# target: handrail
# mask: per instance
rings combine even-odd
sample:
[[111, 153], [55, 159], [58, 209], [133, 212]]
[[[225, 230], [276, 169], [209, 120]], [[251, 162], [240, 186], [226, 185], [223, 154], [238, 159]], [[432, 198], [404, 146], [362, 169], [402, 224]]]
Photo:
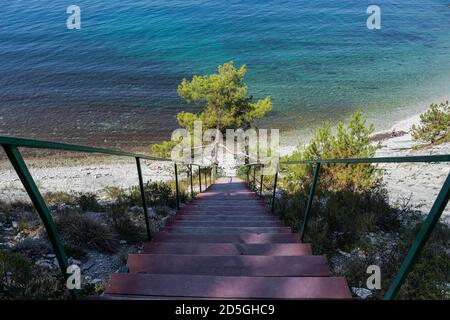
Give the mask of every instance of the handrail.
[[127, 152], [110, 149], [92, 147], [80, 145], [61, 143], [38, 140], [26, 139], [20, 138], [6, 137], [0, 136], [0, 145], [8, 145], [18, 147], [60, 150], [77, 152], [90, 153], [94, 153], [118, 156], [123, 157], [127, 157], [138, 158], [148, 160], [171, 162], [173, 161], [170, 159], [156, 157], [140, 154], [131, 153]]
[[[63, 277], [67, 279], [69, 275], [67, 274], [68, 262], [66, 254], [51, 214], [18, 148], [21, 147], [30, 148], [60, 150], [66, 151], [88, 153], [94, 153], [124, 157], [135, 158], [145, 222], [148, 240], [151, 241], [151, 236], [146, 199], [140, 160], [142, 159], [146, 160], [170, 162], [174, 164], [175, 181], [177, 209], [180, 209], [180, 199], [178, 177], [178, 169], [177, 165], [181, 162], [175, 162], [170, 159], [156, 157], [140, 154], [102, 148], [46, 141], [0, 136], [0, 143], [23, 185], [43, 223], [50, 241], [55, 253]], [[201, 168], [212, 168], [209, 166], [204, 166], [192, 163], [189, 167], [192, 175], [192, 165], [196, 165], [199, 167], [200, 191], [201, 193]], [[78, 290], [70, 290], [71, 297], [78, 300], [80, 297]], [[191, 177], [191, 193], [193, 197], [192, 176]], [[210, 175], [210, 183], [212, 182]]]
[[[413, 156], [391, 157], [384, 157], [362, 158], [344, 158], [328, 159], [306, 160], [284, 161], [277, 162], [280, 164], [284, 164], [288, 165], [293, 164], [315, 164], [319, 163], [324, 164], [359, 164], [382, 163], [400, 163], [439, 162], [450, 162], [450, 154], [446, 154], [442, 155], [435, 155]], [[243, 164], [243, 166], [258, 166], [270, 164], [270, 162], [254, 162], [256, 163]]]
[[[450, 162], [450, 154], [436, 155], [414, 156], [361, 158], [333, 159], [302, 160], [294, 161], [282, 161], [278, 163], [275, 175], [272, 195], [271, 210], [273, 213], [274, 207], [279, 169], [280, 165], [307, 164], [314, 165], [314, 171], [303, 221], [300, 231], [300, 235], [301, 241], [303, 241], [309, 218], [317, 182], [319, 177], [321, 164], [361, 164], [384, 163], [416, 163], [423, 162], [427, 163]], [[410, 271], [411, 271], [430, 235], [442, 214], [450, 198], [450, 173], [449, 173], [429, 213], [424, 221], [397, 274], [393, 282], [384, 296], [384, 300], [390, 300], [395, 298]], [[256, 166], [263, 166], [268, 163], [252, 163], [244, 165], [247, 167], [247, 180], [250, 184], [250, 171], [253, 166], [253, 184], [255, 185]], [[262, 171], [261, 174], [261, 184], [260, 195], [262, 192]]]

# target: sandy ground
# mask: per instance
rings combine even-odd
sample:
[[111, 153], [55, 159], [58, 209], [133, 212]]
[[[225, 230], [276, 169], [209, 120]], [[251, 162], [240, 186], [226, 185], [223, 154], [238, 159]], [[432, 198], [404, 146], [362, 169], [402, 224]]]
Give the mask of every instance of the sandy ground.
[[[402, 164], [387, 164], [379, 165], [380, 168], [384, 169], [384, 181], [389, 192], [390, 200], [393, 203], [400, 202], [410, 199], [409, 202], [413, 207], [427, 213], [430, 209], [446, 178], [450, 171], [450, 163], [404, 163]], [[419, 115], [398, 122], [390, 131], [402, 131], [409, 132], [399, 137], [395, 137], [381, 141], [381, 147], [377, 152], [376, 156], [382, 157], [389, 156], [408, 156], [446, 154], [450, 154], [450, 143], [443, 144], [436, 146], [414, 150], [412, 147], [416, 144], [412, 140], [411, 134], [409, 133], [411, 125], [419, 122]], [[450, 206], [448, 206], [444, 212], [446, 219], [450, 219]]]
[[[114, 186], [125, 188], [138, 185], [138, 178], [136, 164], [132, 161], [129, 163], [110, 164], [104, 163], [97, 165], [42, 168], [30, 168], [31, 173], [42, 194], [61, 191], [68, 192], [94, 192], [102, 195], [105, 188]], [[13, 168], [0, 171], [0, 200], [9, 201], [22, 200], [26, 200], [27, 196]], [[143, 161], [141, 162], [144, 181], [169, 180], [173, 179], [174, 174], [173, 165], [161, 162], [149, 162]]]
[[[42, 193], [59, 191], [74, 192], [95, 192], [101, 195], [106, 187], [116, 186], [125, 188], [139, 184], [134, 160], [129, 163], [102, 163], [98, 165], [90, 165], [44, 168], [29, 168]], [[450, 171], [450, 165], [446, 163], [432, 163], [426, 164], [418, 163], [406, 164], [393, 164], [379, 165], [384, 171], [384, 181], [389, 191], [391, 203], [397, 203], [409, 200], [412, 206], [424, 212], [428, 212], [432, 205], [446, 177]], [[419, 115], [409, 118], [398, 122], [388, 133], [395, 131], [399, 132], [403, 131], [408, 133], [395, 137], [391, 137], [381, 141], [381, 147], [378, 151], [376, 156], [406, 156], [436, 154], [450, 154], [450, 143], [434, 147], [417, 150], [412, 149], [414, 143], [409, 132], [412, 123], [418, 123]], [[9, 201], [28, 199], [26, 194], [12, 167], [0, 170], [0, 200]], [[144, 162], [143, 167], [144, 181], [167, 180], [173, 179], [173, 168], [171, 164], [159, 162]], [[280, 152], [282, 155], [290, 154], [296, 147], [284, 147]], [[444, 212], [450, 219], [450, 208]]]

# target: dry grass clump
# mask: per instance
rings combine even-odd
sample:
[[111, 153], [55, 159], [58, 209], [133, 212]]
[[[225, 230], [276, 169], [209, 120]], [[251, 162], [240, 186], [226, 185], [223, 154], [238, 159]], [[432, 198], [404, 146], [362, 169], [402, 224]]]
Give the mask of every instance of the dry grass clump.
[[117, 238], [112, 230], [107, 226], [86, 216], [85, 214], [72, 210], [65, 210], [57, 214], [55, 221], [57, 228], [64, 242], [73, 246], [81, 247], [96, 250], [100, 252], [113, 253], [117, 251], [118, 243]]

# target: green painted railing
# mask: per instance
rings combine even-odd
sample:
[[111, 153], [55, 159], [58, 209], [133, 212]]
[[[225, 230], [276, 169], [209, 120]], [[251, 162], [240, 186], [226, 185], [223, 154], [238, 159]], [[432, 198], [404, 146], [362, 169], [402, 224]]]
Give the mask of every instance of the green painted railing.
[[[271, 203], [271, 208], [273, 212], [276, 194], [279, 167], [283, 165], [288, 165], [301, 164], [305, 165], [309, 164], [314, 166], [313, 176], [309, 192], [307, 204], [304, 214], [302, 225], [300, 227], [300, 235], [301, 241], [303, 241], [307, 228], [308, 221], [311, 213], [311, 209], [318, 179], [319, 179], [321, 165], [326, 164], [362, 164], [385, 163], [433, 163], [450, 162], [450, 155], [445, 155], [414, 156], [404, 157], [389, 157], [367, 158], [334, 159], [318, 160], [290, 161], [280, 162], [275, 173]], [[420, 229], [401, 266], [393, 282], [383, 298], [389, 300], [394, 299], [398, 293], [407, 276], [412, 269], [438, 221], [442, 214], [450, 198], [450, 173], [446, 179], [426, 218], [422, 224]], [[250, 183], [250, 172], [253, 167], [253, 185], [256, 189], [256, 167], [262, 168], [264, 164], [260, 163], [251, 163], [247, 165], [247, 182]], [[259, 190], [259, 194], [262, 195], [263, 190], [263, 172], [261, 169], [261, 181]]]
[[[100, 154], [123, 157], [135, 158], [136, 164], [145, 222], [148, 240], [151, 241], [151, 236], [148, 213], [148, 209], [146, 199], [141, 164], [141, 159], [147, 160], [169, 162], [174, 164], [176, 192], [176, 205], [178, 210], [180, 207], [180, 194], [178, 176], [178, 166], [181, 163], [176, 163], [169, 159], [161, 158], [115, 150], [77, 145], [19, 138], [5, 137], [0, 137], [0, 143], [31, 200], [43, 223], [57, 259], [62, 275], [66, 280], [68, 276], [67, 271], [68, 265], [68, 261], [58, 232], [50, 212], [19, 150], [20, 147], [42, 149], [49, 149], [74, 152]], [[206, 173], [211, 171], [210, 167], [190, 163], [189, 167], [191, 196], [194, 196], [193, 188], [192, 167], [194, 165], [198, 166], [200, 188], [201, 193], [201, 170], [205, 171], [205, 187], [207, 186], [206, 177]], [[72, 298], [79, 299], [79, 292], [76, 290], [70, 290]], [[212, 180], [210, 175], [210, 185]]]

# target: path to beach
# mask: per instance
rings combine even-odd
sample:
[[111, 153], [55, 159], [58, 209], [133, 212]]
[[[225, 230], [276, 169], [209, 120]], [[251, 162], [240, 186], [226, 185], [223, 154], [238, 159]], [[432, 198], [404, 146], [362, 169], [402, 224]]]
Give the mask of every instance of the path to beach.
[[[41, 168], [30, 169], [42, 193], [59, 191], [86, 192], [92, 192], [99, 193], [102, 197], [102, 191], [107, 187], [115, 186], [125, 188], [139, 184], [134, 162], [128, 163], [103, 163], [95, 165]], [[413, 163], [411, 164], [384, 164], [379, 167], [384, 169], [384, 181], [389, 192], [390, 199], [392, 203], [404, 202], [411, 197], [410, 205], [426, 213], [430, 209], [446, 177], [450, 171], [450, 165], [446, 163], [436, 163], [422, 164]], [[404, 133], [399, 136], [389, 137], [391, 132], [409, 132], [411, 125], [418, 122], [418, 115], [400, 122], [384, 135], [388, 137], [380, 142], [382, 147], [378, 150], [376, 156], [405, 156], [439, 154], [450, 154], [450, 143], [417, 150], [412, 149], [415, 143], [409, 133]], [[10, 169], [0, 170], [0, 199], [7, 201], [22, 200], [28, 198], [11, 166]], [[154, 162], [146, 164], [143, 172], [145, 180], [168, 180], [173, 179], [173, 168], [164, 163]], [[280, 151], [285, 154], [292, 152], [294, 148], [290, 147]], [[450, 217], [450, 208], [443, 213]]]

